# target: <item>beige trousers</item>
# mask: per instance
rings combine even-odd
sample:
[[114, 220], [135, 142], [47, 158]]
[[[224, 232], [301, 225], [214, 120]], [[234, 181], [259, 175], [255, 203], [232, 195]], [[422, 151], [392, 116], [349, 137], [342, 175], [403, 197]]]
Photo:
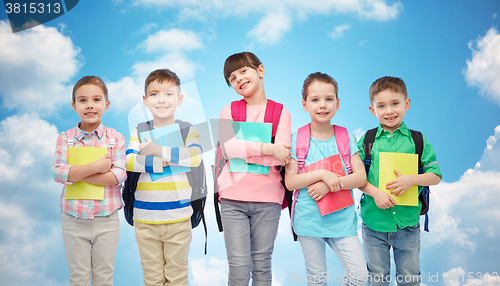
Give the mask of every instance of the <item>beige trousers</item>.
[[134, 226], [143, 270], [144, 286], [169, 286], [188, 285], [188, 257], [191, 240], [191, 226], [190, 219], [182, 222], [167, 224], [147, 224], [134, 222]]
[[99, 217], [92, 219], [80, 219], [70, 215], [63, 211], [62, 214], [62, 226], [63, 238], [70, 275], [70, 286], [89, 286], [92, 276], [92, 286], [112, 286], [113, 282], [114, 260], [119, 238], [119, 223], [118, 210], [109, 216]]

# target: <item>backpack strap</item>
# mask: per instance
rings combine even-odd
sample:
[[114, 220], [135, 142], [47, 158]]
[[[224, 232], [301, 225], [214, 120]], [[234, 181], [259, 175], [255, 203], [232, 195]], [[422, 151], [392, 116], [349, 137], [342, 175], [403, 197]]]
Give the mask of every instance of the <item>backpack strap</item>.
[[242, 100], [236, 101], [231, 102], [231, 113], [233, 120], [234, 121], [246, 122], [246, 102], [243, 98]]
[[308, 151], [310, 143], [310, 138], [311, 134], [310, 127], [310, 123], [305, 125], [298, 129], [296, 141], [296, 151], [298, 170], [298, 174], [299, 174], [303, 173], [303, 169], [305, 165], [305, 159], [307, 156]]
[[339, 153], [343, 160], [347, 170], [347, 173], [350, 174], [352, 173], [351, 159], [351, 155], [349, 137], [348, 133], [346, 128], [336, 125], [334, 125], [334, 130], [336, 142]]
[[174, 122], [178, 124], [180, 129], [182, 138], [184, 142], [184, 144], [189, 133], [189, 130], [192, 125], [188, 122], [180, 120], [179, 121], [178, 119]]
[[153, 120], [149, 120], [151, 121], [143, 122], [139, 123], [137, 126], [137, 134], [139, 138], [139, 142], [140, 142], [140, 138], [139, 134], [143, 132], [152, 130], [154, 128], [154, 124]]
[[76, 129], [74, 128], [72, 128], [66, 131], [67, 139], [67, 143], [68, 147], [73, 147], [75, 143], [75, 139], [74, 139], [76, 136]]
[[281, 114], [283, 107], [283, 105], [272, 100], [268, 99], [265, 113], [264, 122], [267, 123], [272, 123], [272, 137], [275, 137]]
[[110, 148], [113, 149], [116, 143], [116, 133], [117, 133], [115, 129], [108, 127], [106, 127], [105, 131], [108, 138], [109, 144], [110, 144]]
[[372, 156], [371, 155], [372, 148], [374, 143], [378, 127], [369, 130], [366, 132], [363, 144], [363, 148], [365, 156], [364, 163], [365, 168], [367, 176], [368, 176], [369, 171], [371, 163]]
[[[423, 187], [419, 195], [419, 199], [422, 204], [421, 212], [420, 214], [425, 216], [424, 226], [424, 230], [429, 233], [429, 226], [428, 228], [429, 220], [428, 214], [430, 203], [430, 190], [428, 186], [423, 186]], [[421, 159], [423, 152], [423, 137], [421, 132], [413, 130], [410, 130], [412, 139], [413, 139], [415, 146], [415, 152], [418, 156], [418, 174], [423, 174], [423, 168], [422, 164]]]

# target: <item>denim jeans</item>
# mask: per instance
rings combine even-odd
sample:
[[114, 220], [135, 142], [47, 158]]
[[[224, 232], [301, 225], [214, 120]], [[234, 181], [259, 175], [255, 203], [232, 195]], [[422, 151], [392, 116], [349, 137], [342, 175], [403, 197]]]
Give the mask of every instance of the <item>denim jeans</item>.
[[304, 255], [306, 268], [308, 285], [327, 285], [327, 282], [340, 281], [339, 277], [333, 273], [327, 273], [326, 248], [327, 243], [338, 257], [345, 272], [345, 275], [342, 279], [342, 285], [365, 285], [367, 278], [367, 271], [365, 261], [359, 240], [356, 236], [336, 238], [328, 238], [304, 236], [299, 236], [299, 240]]
[[221, 214], [224, 231], [224, 237], [227, 256], [229, 266], [228, 285], [234, 286], [249, 285], [250, 273], [252, 274], [252, 285], [271, 285], [272, 279], [271, 258], [277, 233], [281, 210], [281, 206], [276, 203], [245, 202], [221, 199]]
[[[362, 226], [363, 244], [366, 257], [369, 275], [368, 280], [368, 285], [389, 285], [391, 281], [397, 282], [397, 285], [420, 285], [421, 281], [419, 261], [420, 243], [420, 223], [412, 227], [398, 228], [396, 232], [379, 232], [372, 230], [363, 223]], [[394, 258], [396, 266], [396, 277], [394, 280], [390, 275], [390, 250], [392, 246]]]

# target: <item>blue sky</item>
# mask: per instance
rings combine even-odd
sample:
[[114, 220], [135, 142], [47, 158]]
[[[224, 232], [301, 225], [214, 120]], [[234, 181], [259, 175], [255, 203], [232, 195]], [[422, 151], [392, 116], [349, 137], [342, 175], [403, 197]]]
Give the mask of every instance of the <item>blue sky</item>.
[[[153, 69], [167, 67], [177, 72], [183, 83], [193, 91], [188, 105], [181, 107], [182, 119], [195, 121], [218, 118], [221, 108], [240, 97], [226, 85], [222, 72], [224, 60], [231, 54], [248, 50], [260, 57], [266, 69], [264, 80], [267, 97], [283, 103], [291, 113], [293, 130], [309, 122], [308, 114], [302, 110], [300, 93], [303, 80], [309, 73], [320, 71], [332, 75], [339, 83], [340, 109], [332, 121], [355, 132], [358, 136], [378, 123], [369, 111], [368, 88], [374, 80], [387, 74], [405, 79], [412, 104], [404, 119], [409, 127], [423, 132], [436, 151], [444, 181], [432, 188], [430, 233], [422, 233], [421, 266], [424, 285], [500, 285], [500, 281], [489, 274], [500, 271], [499, 227], [500, 223], [500, 82], [500, 4], [497, 0], [443, 1], [326, 0], [320, 1], [239, 1], [116, 0], [112, 1], [82, 1], [67, 14], [41, 26], [13, 35], [4, 9], [0, 10], [0, 133], [0, 186], [0, 285], [68, 285], [69, 278], [61, 232], [59, 198], [62, 186], [53, 181], [50, 171], [57, 134], [77, 125], [78, 117], [71, 107], [71, 88], [84, 75], [97, 75], [104, 79], [110, 91], [111, 107], [102, 120], [104, 124], [115, 128], [128, 137], [128, 114], [142, 97], [144, 79]], [[227, 265], [222, 234], [217, 233], [211, 200], [205, 209], [209, 220], [209, 247], [207, 256], [203, 255], [203, 236], [201, 227], [194, 230], [190, 256], [190, 285], [222, 285], [226, 284]], [[300, 246], [290, 238], [288, 213], [283, 212], [273, 260], [274, 285], [296, 285], [293, 278], [305, 274]], [[122, 220], [115, 270], [115, 285], [141, 285], [142, 272], [133, 230]], [[329, 251], [329, 271], [334, 276], [343, 274], [338, 259]], [[213, 151], [205, 153], [205, 165], [212, 165]]]

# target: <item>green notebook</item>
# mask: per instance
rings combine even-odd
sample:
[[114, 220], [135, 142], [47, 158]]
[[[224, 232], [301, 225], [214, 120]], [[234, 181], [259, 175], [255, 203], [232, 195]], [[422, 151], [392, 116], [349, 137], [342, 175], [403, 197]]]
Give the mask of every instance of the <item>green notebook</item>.
[[[235, 131], [235, 135], [236, 139], [241, 140], [253, 142], [271, 143], [272, 127], [272, 123], [239, 122], [233, 122], [233, 128]], [[251, 164], [247, 163], [244, 159], [235, 158], [229, 160], [229, 172], [238, 172], [253, 173], [269, 175], [269, 167], [255, 164]]]

